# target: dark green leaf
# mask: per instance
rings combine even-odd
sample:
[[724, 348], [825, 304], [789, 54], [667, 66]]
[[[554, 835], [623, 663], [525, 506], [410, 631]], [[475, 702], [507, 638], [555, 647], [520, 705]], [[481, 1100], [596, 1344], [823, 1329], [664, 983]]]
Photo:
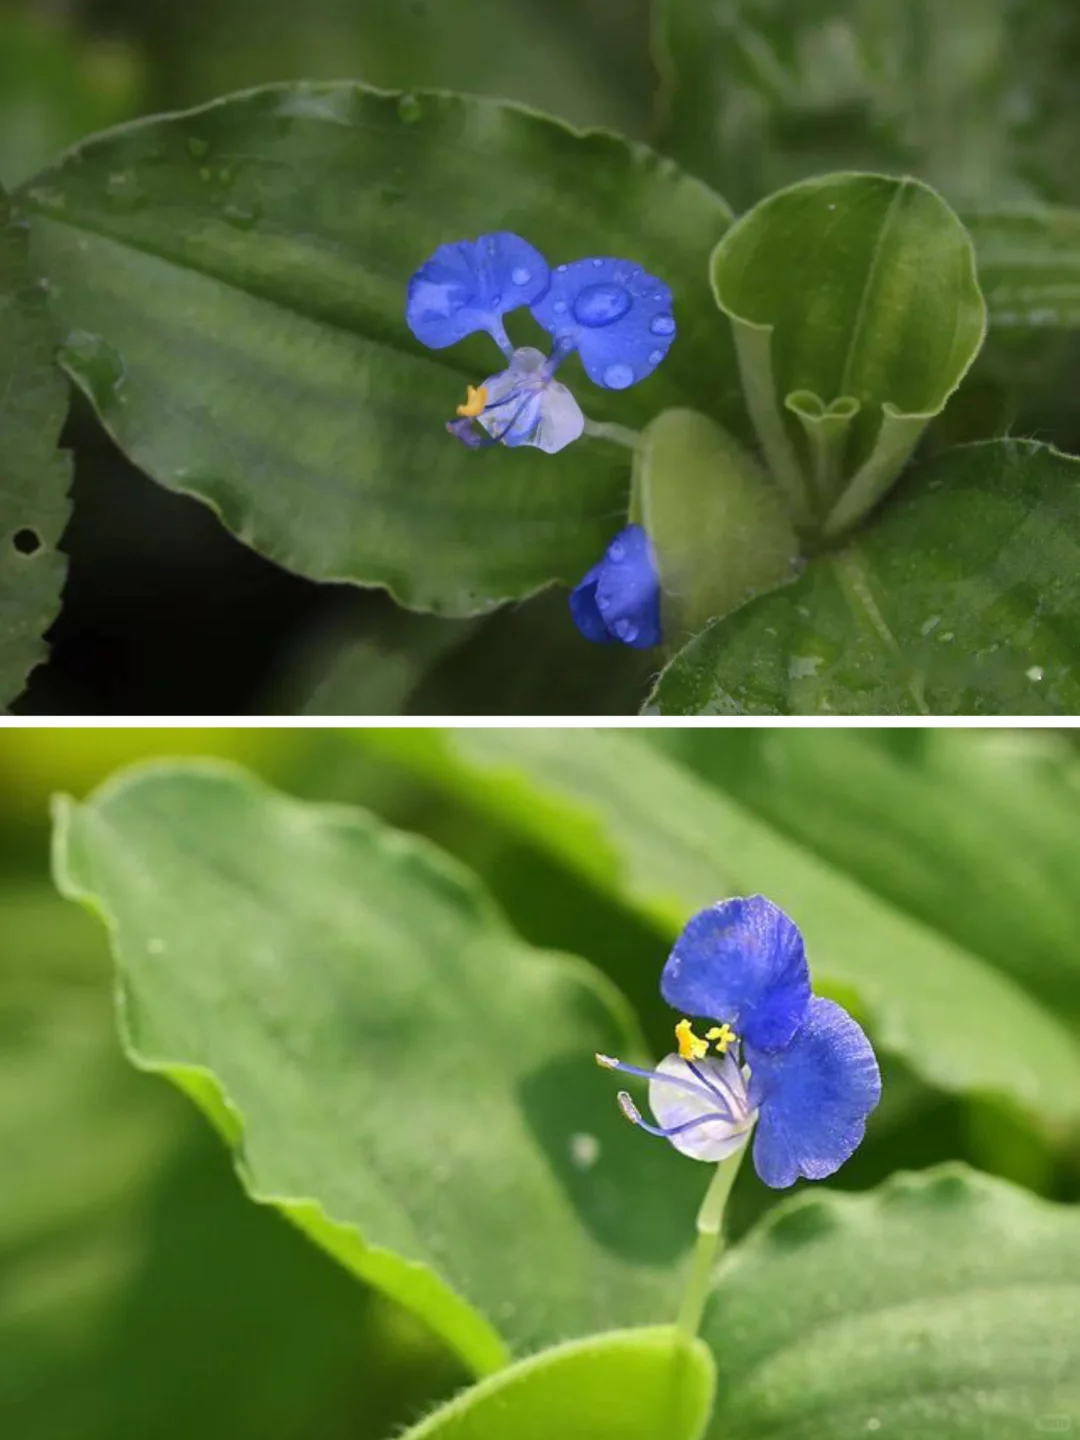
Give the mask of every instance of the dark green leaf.
[[[284, 86], [236, 96], [194, 113], [146, 122], [89, 142], [23, 196], [33, 216], [35, 265], [52, 282], [56, 317], [67, 338], [63, 361], [128, 455], [162, 484], [205, 499], [239, 537], [277, 562], [309, 576], [385, 586], [410, 607], [469, 614], [558, 578], [575, 581], [602, 551], [625, 509], [629, 478], [626, 452], [607, 441], [584, 439], [556, 458], [530, 450], [471, 452], [444, 432], [465, 387], [500, 367], [501, 358], [486, 335], [436, 354], [414, 342], [402, 318], [407, 278], [440, 243], [507, 225], [525, 234], [555, 263], [592, 254], [624, 253], [670, 283], [676, 296], [680, 335], [665, 366], [639, 388], [616, 394], [588, 384], [575, 362], [565, 374], [590, 416], [638, 425], [672, 402], [714, 411], [734, 385], [707, 289], [706, 256], [729, 222], [724, 201], [647, 150], [598, 132], [582, 134], [526, 110], [446, 95], [395, 97], [350, 84]], [[528, 316], [518, 342], [537, 338]]]
[[717, 1405], [709, 1434], [712, 1440], [852, 1440], [871, 1434], [941, 1440], [1013, 1440], [1020, 1434], [1067, 1433], [1080, 1411], [1080, 1210], [1036, 1200], [1023, 1191], [956, 1166], [916, 1176], [900, 1176], [876, 1193], [860, 1196], [805, 1192], [777, 1211], [727, 1257], [720, 1270], [703, 1331], [717, 1358]]
[[54, 344], [43, 285], [32, 281], [27, 265], [26, 228], [14, 221], [7, 198], [0, 189], [0, 707], [7, 707], [23, 690], [28, 673], [48, 654], [41, 637], [58, 613], [67, 566], [57, 548], [69, 514], [70, 462], [56, 447], [67, 409], [67, 388], [53, 361]]
[[[253, 1197], [277, 1206], [344, 1265], [415, 1311], [480, 1372], [499, 1367], [511, 1345], [532, 1347], [619, 1324], [650, 1322], [673, 1310], [704, 1176], [687, 1175], [668, 1146], [645, 1146], [622, 1118], [592, 1055], [639, 1049], [632, 1017], [618, 993], [582, 961], [533, 951], [513, 935], [470, 876], [431, 847], [384, 828], [361, 812], [305, 805], [274, 793], [236, 769], [176, 764], [122, 773], [81, 807], [66, 801], [59, 807], [55, 870], [62, 889], [108, 919], [121, 977], [127, 1050], [141, 1067], [165, 1073], [203, 1107], [237, 1152], [242, 1176]], [[638, 1204], [642, 1193], [666, 1195], [663, 1207]]]
[[759, 600], [693, 639], [662, 674], [649, 706], [659, 714], [1017, 715], [1080, 714], [1080, 462], [1034, 442], [994, 441], [951, 450], [918, 466], [874, 523], [843, 550], [815, 559], [797, 585]]

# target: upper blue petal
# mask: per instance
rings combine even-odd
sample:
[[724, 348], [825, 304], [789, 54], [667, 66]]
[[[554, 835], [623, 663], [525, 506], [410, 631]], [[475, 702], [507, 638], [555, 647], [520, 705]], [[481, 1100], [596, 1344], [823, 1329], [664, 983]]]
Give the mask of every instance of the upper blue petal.
[[441, 245], [410, 279], [407, 292], [406, 319], [411, 331], [423, 344], [436, 349], [448, 346], [479, 330], [500, 334], [502, 314], [537, 301], [549, 286], [550, 270], [541, 253], [525, 240], [509, 231], [480, 236], [476, 241], [465, 240]]
[[638, 650], [658, 645], [661, 639], [660, 582], [652, 545], [644, 529], [635, 523], [623, 529], [610, 544], [601, 562], [589, 571], [570, 596], [571, 613], [581, 633], [591, 641], [616, 640]]
[[803, 1020], [810, 1000], [809, 972], [802, 937], [797, 927], [780, 909], [761, 896], [723, 901], [695, 915], [688, 923], [671, 952], [661, 977], [661, 991], [666, 1002], [685, 1014], [729, 1023], [746, 1041], [764, 1050], [778, 1050], [789, 1042]]
[[862, 1028], [837, 1003], [814, 996], [804, 1022], [786, 1049], [773, 1054], [747, 1047], [745, 1053], [751, 1068], [749, 1100], [760, 1109], [753, 1147], [754, 1165], [761, 1179], [773, 1188], [785, 1188], [801, 1177], [820, 1180], [832, 1174], [849, 1158], [864, 1137], [867, 1118], [881, 1097], [881, 1077], [873, 1050]]
[[648, 377], [665, 356], [676, 334], [671, 293], [667, 286], [632, 262], [613, 258], [595, 258], [558, 266], [551, 274], [550, 288], [531, 308], [534, 316], [555, 338], [577, 347], [589, 378], [607, 389], [623, 389]]

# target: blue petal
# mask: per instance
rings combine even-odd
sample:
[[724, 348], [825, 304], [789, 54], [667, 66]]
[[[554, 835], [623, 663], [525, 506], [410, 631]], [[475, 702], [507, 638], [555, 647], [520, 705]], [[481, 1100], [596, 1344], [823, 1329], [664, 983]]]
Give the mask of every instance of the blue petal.
[[863, 1030], [841, 1006], [828, 1000], [813, 996], [804, 1022], [786, 1049], [772, 1054], [747, 1047], [746, 1057], [751, 1067], [749, 1102], [760, 1109], [753, 1150], [755, 1168], [763, 1182], [776, 1189], [792, 1185], [797, 1178], [822, 1179], [832, 1174], [850, 1157], [864, 1137], [867, 1117], [880, 1101], [881, 1078], [874, 1052]]
[[629, 525], [622, 530], [610, 544], [601, 562], [589, 571], [570, 596], [571, 613], [578, 628], [585, 638], [598, 642], [615, 640], [639, 650], [660, 644], [661, 636], [659, 576], [651, 543], [645, 531], [639, 525]]
[[632, 262], [611, 258], [597, 258], [559, 266], [551, 274], [550, 288], [532, 307], [533, 316], [566, 348], [577, 347], [589, 378], [606, 389], [623, 389], [646, 378], [660, 364], [675, 338], [676, 327], [672, 312], [672, 295], [667, 286]]
[[661, 992], [667, 1003], [686, 1015], [728, 1022], [748, 1043], [765, 1050], [777, 1050], [788, 1044], [803, 1020], [811, 997], [808, 968], [802, 937], [797, 927], [780, 909], [761, 896], [723, 901], [693, 916], [672, 950], [661, 977]]
[[506, 340], [501, 317], [510, 311], [538, 300], [549, 286], [550, 271], [542, 255], [525, 240], [510, 232], [499, 232], [440, 246], [409, 280], [405, 319], [416, 338], [431, 348], [442, 349], [477, 331], [488, 330], [501, 345]]

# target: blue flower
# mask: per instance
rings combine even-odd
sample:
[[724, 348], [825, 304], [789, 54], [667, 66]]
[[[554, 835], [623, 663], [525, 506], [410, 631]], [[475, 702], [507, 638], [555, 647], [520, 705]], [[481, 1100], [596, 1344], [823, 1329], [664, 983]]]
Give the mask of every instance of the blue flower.
[[503, 324], [502, 315], [540, 299], [550, 283], [549, 267], [540, 252], [512, 232], [497, 232], [467, 240], [441, 245], [410, 279], [407, 292], [406, 319], [415, 337], [431, 349], [443, 349], [478, 331], [487, 330], [507, 355], [513, 352]]
[[571, 593], [569, 600], [571, 613], [577, 628], [589, 640], [600, 643], [617, 641], [641, 650], [659, 644], [661, 637], [659, 576], [652, 545], [645, 531], [639, 525], [631, 524], [623, 529], [610, 544], [602, 560], [591, 568]]
[[[480, 330], [489, 332], [511, 362], [507, 369], [478, 387], [469, 386], [467, 400], [447, 429], [472, 448], [503, 442], [509, 446], [531, 445], [553, 454], [584, 432], [586, 422], [568, 389], [553, 382], [554, 371], [573, 350], [579, 350], [588, 377], [606, 389], [623, 389], [648, 377], [665, 356], [676, 334], [670, 290], [633, 262], [599, 257], [561, 265], [553, 273], [542, 255], [523, 238], [506, 231], [441, 245], [409, 280], [405, 319], [416, 338], [432, 349], [443, 349]], [[503, 315], [526, 305], [555, 339], [550, 356], [528, 347], [516, 351], [506, 332]]]
[[556, 338], [556, 350], [578, 350], [588, 377], [603, 388], [622, 390], [648, 377], [665, 357], [676, 335], [671, 293], [667, 286], [634, 263], [613, 258], [595, 258], [558, 266], [551, 275], [550, 287], [531, 307], [535, 319]]
[[716, 1022], [701, 1039], [685, 1017], [675, 1026], [678, 1049], [650, 1072], [601, 1055], [600, 1064], [649, 1079], [649, 1103], [657, 1123], [647, 1124], [628, 1094], [618, 1096], [625, 1115], [648, 1132], [668, 1139], [678, 1151], [699, 1160], [718, 1161], [740, 1148], [753, 1130], [753, 1160], [760, 1179], [773, 1188], [787, 1188], [799, 1178], [822, 1179], [834, 1173], [863, 1141], [867, 1118], [880, 1100], [881, 1078], [872, 1046], [857, 1022], [837, 1003], [812, 995], [802, 939], [792, 921], [762, 896], [725, 901], [693, 917], [677, 942], [663, 972], [662, 991], [666, 1000]]

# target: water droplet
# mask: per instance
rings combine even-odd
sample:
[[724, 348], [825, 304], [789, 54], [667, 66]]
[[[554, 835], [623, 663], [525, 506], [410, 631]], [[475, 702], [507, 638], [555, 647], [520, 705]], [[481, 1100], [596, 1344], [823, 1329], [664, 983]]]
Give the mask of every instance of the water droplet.
[[399, 117], [408, 124], [420, 119], [423, 114], [423, 104], [415, 95], [405, 94], [399, 98], [397, 108]]
[[592, 328], [600, 327], [614, 323], [629, 311], [632, 305], [632, 296], [622, 287], [611, 282], [589, 285], [579, 292], [573, 303], [574, 314], [578, 321]]
[[245, 207], [234, 205], [224, 206], [221, 212], [223, 219], [232, 226], [243, 231], [251, 230], [257, 223], [261, 215], [258, 206]]
[[616, 562], [621, 561], [625, 554], [625, 547], [621, 542], [615, 541], [609, 548], [608, 554], [610, 559]]
[[600, 1156], [600, 1143], [596, 1136], [586, 1133], [575, 1133], [570, 1139], [570, 1151], [572, 1162], [578, 1169], [585, 1170], [592, 1168]]
[[557, 268], [557, 273], [565, 273], [567, 269], [567, 265], [565, 264], [560, 264]]
[[187, 139], [187, 147], [189, 152], [193, 159], [200, 160], [204, 159], [210, 151], [210, 145], [208, 141], [200, 137], [192, 136]]
[[1033, 682], [1038, 682], [1042, 680], [1044, 676], [1044, 667], [1035, 665], [1029, 668], [1025, 673], [1027, 678]]
[[595, 268], [599, 268], [603, 266], [604, 261], [600, 258], [595, 258], [592, 262]]
[[58, 352], [60, 361], [79, 375], [89, 386], [98, 407], [103, 409], [115, 401], [126, 377], [126, 363], [122, 355], [99, 336], [86, 331], [77, 330], [68, 334]]
[[653, 334], [660, 335], [670, 335], [674, 333], [676, 328], [674, 319], [669, 315], [658, 315], [650, 322], [650, 330]]
[[612, 627], [617, 637], [625, 643], [629, 644], [637, 637], [638, 629], [629, 619], [621, 619], [616, 621]]
[[523, 286], [527, 284], [531, 278], [530, 270], [520, 267], [513, 269], [511, 277], [514, 284], [519, 286]]
[[497, 307], [501, 305], [502, 301], [502, 297], [501, 294], [496, 294], [492, 300], [492, 304]]
[[632, 369], [628, 364], [616, 363], [607, 367], [603, 376], [603, 384], [608, 388], [619, 390], [626, 388], [634, 383], [634, 374]]
[[146, 196], [136, 175], [131, 170], [111, 173], [106, 183], [106, 195], [115, 207], [133, 211], [146, 203]]
[[566, 302], [562, 300], [556, 300], [553, 305], [553, 310], [557, 313], [562, 313], [566, 311], [567, 307]]
[[648, 357], [650, 365], [656, 366], [664, 359], [664, 352], [660, 350], [654, 350]]

